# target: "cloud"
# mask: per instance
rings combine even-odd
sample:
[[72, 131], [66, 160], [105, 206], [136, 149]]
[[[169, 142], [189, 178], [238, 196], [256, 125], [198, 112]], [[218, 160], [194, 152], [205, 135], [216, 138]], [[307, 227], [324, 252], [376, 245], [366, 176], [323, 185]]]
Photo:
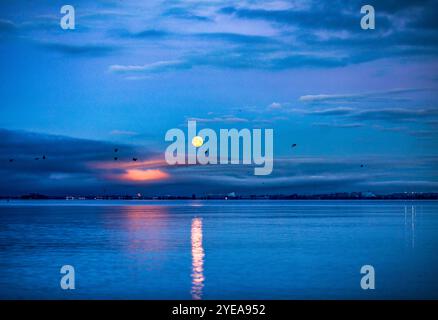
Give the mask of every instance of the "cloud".
[[339, 11], [329, 10], [329, 6], [318, 10], [297, 10], [293, 9], [281, 10], [252, 9], [232, 7], [223, 7], [219, 12], [223, 14], [228, 14], [245, 19], [256, 19], [265, 20], [280, 24], [296, 25], [302, 28], [310, 29], [325, 29], [329, 28], [336, 29], [350, 29], [358, 23], [356, 17], [350, 14], [345, 14], [344, 11]]
[[359, 110], [352, 113], [351, 116], [357, 119], [366, 120], [375, 120], [398, 121], [416, 121], [420, 119], [429, 119], [434, 116], [438, 116], [438, 108], [380, 108], [382, 109], [377, 109]]
[[164, 159], [156, 155], [154, 156], [156, 157], [150, 156], [150, 158], [145, 157], [145, 159], [140, 159], [134, 162], [129, 159], [122, 160], [117, 162], [110, 159], [112, 161], [108, 161], [108, 159], [95, 161], [91, 161], [87, 163], [87, 166], [94, 169], [105, 170], [127, 170], [140, 169], [144, 170], [147, 169], [162, 168], [166, 166], [166, 163]]
[[[44, 154], [53, 159], [62, 160], [61, 163], [70, 159], [84, 161], [108, 158], [108, 152], [111, 156], [113, 145], [109, 142], [73, 138], [65, 136], [37, 133], [25, 131], [19, 131], [0, 129], [0, 146], [1, 154], [7, 157], [26, 160], [26, 163], [34, 164], [33, 158]], [[124, 146], [130, 151], [133, 151], [131, 147]], [[20, 164], [18, 160], [16, 164]]]
[[11, 21], [2, 19], [0, 19], [0, 35], [3, 34], [12, 33], [16, 31], [17, 30], [17, 26]]
[[379, 125], [373, 125], [372, 127], [380, 131], [393, 132], [405, 132], [409, 131], [409, 128], [405, 126], [391, 127], [387, 127]]
[[418, 10], [416, 15], [414, 19], [412, 19], [408, 22], [408, 26], [415, 29], [432, 30], [437, 30], [438, 28], [438, 22], [436, 18], [438, 15], [438, 8], [436, 4], [436, 1], [424, 1], [426, 5], [427, 2], [431, 3], [435, 2], [434, 5], [429, 6], [427, 9], [423, 10]]
[[370, 182], [365, 185], [371, 188], [372, 187], [378, 187], [388, 189], [394, 189], [402, 190], [405, 192], [412, 192], [410, 191], [417, 192], [414, 190], [424, 190], [423, 192], [438, 190], [438, 181], [418, 180], [393, 180], [389, 181], [380, 181]]
[[302, 54], [298, 53], [282, 52], [282, 50], [270, 48], [261, 48], [257, 45], [254, 46], [258, 47], [253, 49], [247, 47], [243, 47], [213, 51], [199, 55], [192, 55], [185, 58], [193, 66], [207, 66], [219, 68], [234, 69], [273, 70], [271, 71], [301, 68], [333, 68], [347, 65], [349, 62], [347, 58], [342, 56], [336, 56], [318, 53], [307, 52]]
[[346, 115], [350, 115], [356, 111], [357, 110], [349, 107], [338, 107], [336, 108], [330, 108], [322, 109], [307, 111], [304, 112], [305, 114], [312, 115], [333, 116]]
[[[247, 2], [225, 6], [222, 2], [216, 1], [207, 3], [198, 1], [180, 2], [171, 5], [155, 4], [134, 5], [129, 1], [109, 5], [101, 3], [90, 7], [86, 6], [78, 13], [78, 29], [89, 44], [62, 44], [65, 33], [59, 31], [57, 14], [17, 17], [17, 20], [28, 19], [16, 24], [8, 20], [0, 20], [0, 35], [16, 31], [32, 44], [46, 38], [51, 44], [41, 44], [49, 49], [69, 55], [100, 56], [107, 55], [118, 49], [128, 51], [155, 50], [159, 40], [160, 46], [178, 54], [174, 59], [185, 61], [179, 67], [155, 68], [161, 72], [187, 69], [197, 66], [230, 69], [281, 70], [301, 68], [335, 68], [387, 58], [402, 58], [428, 55], [434, 57], [438, 52], [438, 34], [434, 23], [436, 9], [433, 1], [371, 1], [377, 8], [377, 29], [367, 33], [359, 28], [360, 15], [359, 9], [364, 1], [327, 1], [308, 1], [295, 2], [276, 1], [260, 2]], [[115, 44], [107, 45], [107, 37], [120, 37]], [[143, 79], [138, 76], [130, 76], [131, 80]]]
[[[0, 172], [3, 182], [0, 188], [0, 195], [36, 192], [56, 194], [70, 192], [95, 194], [97, 187], [100, 193], [105, 185], [117, 186], [121, 180], [117, 178], [126, 174], [128, 170], [159, 169], [163, 162], [155, 162], [150, 159], [157, 158], [157, 154], [148, 149], [124, 144], [117, 144], [118, 151], [117, 153], [118, 161], [113, 160], [115, 143], [104, 141], [74, 138], [65, 136], [0, 129]], [[139, 159], [138, 163], [131, 161], [134, 156]], [[107, 181], [113, 177], [115, 182]], [[13, 162], [8, 161], [13, 158]]]
[[313, 126], [324, 127], [343, 128], [357, 128], [364, 127], [364, 124], [360, 123], [344, 123], [346, 124], [338, 123], [314, 123], [312, 124]]
[[[336, 59], [322, 56], [303, 61], [304, 65], [322, 68], [336, 67], [362, 63], [389, 57], [435, 56], [438, 50], [437, 29], [432, 28], [434, 13], [429, 14], [429, 32], [420, 29], [415, 23], [411, 24], [405, 22], [423, 23], [426, 12], [436, 12], [435, 6], [432, 1], [401, 1], [399, 5], [391, 1], [375, 2], [377, 24], [378, 28], [371, 33], [366, 33], [360, 29], [359, 23], [361, 16], [359, 9], [364, 4], [371, 4], [360, 1], [351, 1], [347, 3], [339, 1], [331, 1], [327, 3], [320, 1], [308, 1], [305, 6], [299, 7], [270, 9], [266, 6], [252, 7], [247, 4], [224, 7], [217, 12], [242, 20], [250, 20], [267, 21], [278, 30], [281, 36], [277, 37], [277, 41], [282, 41], [283, 45], [279, 48], [271, 50], [278, 53], [288, 46], [292, 46], [299, 50], [294, 50], [296, 55], [302, 52], [310, 53], [330, 51], [340, 58]], [[299, 57], [293, 56], [279, 65], [283, 68], [296, 68], [300, 65], [294, 63]], [[378, 46], [379, 50], [371, 49]]]
[[438, 108], [428, 108], [406, 107], [395, 107], [367, 108], [337, 107], [335, 108], [328, 108], [309, 110], [297, 109], [289, 110], [289, 112], [303, 115], [314, 116], [341, 117], [344, 119], [352, 119], [366, 121], [374, 120], [378, 121], [399, 122], [397, 121], [416, 122], [422, 121], [426, 124], [433, 120], [435, 116], [438, 117]]
[[[288, 109], [287, 114], [293, 114], [320, 119], [322, 118], [335, 119], [335, 122], [318, 121], [312, 122], [312, 126], [322, 127], [345, 128], [357, 128], [364, 127], [368, 125], [373, 129], [384, 132], [398, 132], [421, 138], [432, 138], [438, 136], [438, 132], [433, 127], [435, 123], [438, 123], [438, 108], [400, 107], [376, 107], [372, 108], [360, 107], [335, 107], [333, 108], [303, 109], [304, 108]], [[392, 126], [395, 124], [400, 124], [402, 123], [406, 125]]]
[[[189, 184], [192, 191], [197, 194], [235, 192], [239, 194], [276, 194], [340, 192], [362, 191], [387, 192], [402, 192], [407, 190], [420, 191], [432, 191], [436, 190], [438, 159], [434, 157], [409, 158], [405, 157], [399, 158], [395, 157], [391, 158], [375, 156], [349, 157], [307, 157], [275, 158], [273, 175], [262, 177], [253, 175], [253, 165], [180, 166], [172, 170], [173, 177], [181, 185]], [[413, 186], [402, 182], [411, 180], [424, 181], [424, 183]], [[385, 181], [394, 181], [399, 180], [400, 184], [389, 184], [386, 188]]]
[[[113, 161], [115, 143], [104, 141], [98, 141], [61, 136], [0, 129], [0, 172], [3, 182], [0, 186], [0, 195], [8, 195], [35, 192], [53, 195], [78, 194], [94, 195], [103, 193], [126, 194], [140, 192], [149, 195], [172, 194], [192, 194], [225, 193], [235, 191], [239, 194], [317, 193], [322, 192], [353, 191], [376, 191], [395, 192], [408, 190], [421, 191], [436, 190], [438, 157], [381, 157], [377, 156], [333, 157], [276, 157], [272, 175], [265, 177], [254, 176], [253, 169], [255, 165], [212, 165], [168, 166], [162, 154], [134, 146], [117, 144], [119, 161]], [[46, 154], [46, 160], [33, 160]], [[135, 162], [130, 158], [135, 155], [140, 159]], [[419, 181], [415, 185], [408, 181]], [[15, 159], [11, 164], [9, 158]]]
[[14, 22], [8, 20], [0, 19], [0, 44], [2, 40], [8, 40], [15, 39], [18, 33], [18, 29], [17, 25], [13, 23]]
[[110, 54], [117, 50], [115, 47], [109, 45], [99, 44], [77, 44], [55, 43], [41, 43], [38, 45], [48, 50], [68, 55], [75, 56], [79, 56], [96, 57], [105, 56]]
[[409, 14], [414, 11], [428, 12], [426, 8], [433, 7], [433, 1], [427, 0], [400, 1], [392, 0], [372, 0], [365, 2], [361, 0], [343, 1], [334, 0], [328, 3], [324, 1], [304, 1], [301, 6], [297, 3], [279, 6], [270, 6], [266, 5], [254, 6], [245, 3], [238, 6], [229, 6], [220, 8], [218, 13], [232, 15], [244, 19], [253, 19], [269, 21], [273, 23], [289, 25], [309, 29], [318, 29], [351, 30], [358, 25], [358, 20], [361, 16], [360, 11], [361, 6], [365, 4], [373, 5], [376, 9], [377, 22], [380, 28], [386, 29], [391, 25], [391, 21], [390, 17], [397, 15]]
[[243, 34], [239, 33], [223, 32], [205, 32], [201, 33], [196, 33], [191, 35], [192, 37], [197, 38], [201, 40], [220, 40], [225, 41], [242, 44], [264, 44], [275, 43], [277, 42], [274, 38], [266, 36], [254, 35]]
[[139, 65], [109, 65], [109, 71], [114, 73], [123, 74], [145, 73], [149, 73], [160, 72], [178, 69], [185, 69], [190, 68], [190, 65], [186, 62], [182, 60], [167, 60], [163, 61], [159, 61], [147, 64]]
[[181, 19], [198, 21], [199, 22], [209, 22], [213, 21], [212, 18], [201, 14], [194, 13], [189, 10], [185, 8], [179, 7], [174, 7], [164, 11], [162, 14], [163, 17], [171, 17]]
[[368, 92], [361, 93], [341, 94], [322, 94], [306, 95], [300, 96], [298, 100], [304, 102], [320, 102], [330, 100], [347, 100], [349, 101], [354, 100], [371, 97], [389, 96], [390, 95], [402, 94], [415, 92], [427, 90], [423, 88], [401, 88], [399, 89], [394, 89], [382, 91]]
[[111, 133], [111, 135], [120, 136], [134, 136], [138, 135], [138, 133], [133, 131], [123, 130], [112, 130]]
[[145, 30], [133, 32], [126, 30], [113, 30], [108, 33], [112, 34], [116, 34], [119, 37], [127, 38], [142, 39], [155, 39], [164, 38], [172, 35], [172, 33], [165, 30], [155, 29], [147, 29]]
[[[418, 9], [423, 10], [430, 6], [436, 0], [407, 0], [409, 1], [404, 0], [400, 1], [394, 0], [370, 0], [366, 3], [372, 5], [376, 8], [378, 8], [386, 13], [393, 13], [395, 14], [401, 11], [409, 11], [414, 9]], [[348, 4], [351, 6], [359, 3], [365, 3], [361, 0], [355, 0]], [[339, 3], [343, 2], [338, 0], [337, 2]]]
[[416, 137], [427, 138], [438, 138], [438, 130], [410, 130], [406, 132], [411, 135]]
[[223, 116], [208, 118], [199, 118], [193, 117], [186, 119], [189, 121], [195, 121], [201, 123], [245, 123], [249, 122], [249, 120], [245, 118], [238, 117], [230, 115], [231, 116]]
[[[197, 67], [208, 67], [226, 69], [282, 70], [302, 68], [335, 68], [368, 62], [384, 58], [400, 58], [426, 55], [435, 56], [438, 52], [437, 32], [425, 32], [406, 27], [406, 21], [413, 20], [406, 10], [421, 7], [411, 2], [400, 5], [387, 2], [383, 5], [379, 2], [377, 16], [378, 28], [371, 33], [366, 33], [359, 28], [361, 1], [347, 4], [337, 1], [326, 3], [319, 1], [305, 1], [301, 3], [244, 3], [234, 6], [222, 7], [220, 2], [204, 4], [195, 1], [188, 4], [180, 3], [173, 7], [164, 9], [157, 18], [157, 28], [150, 28], [140, 31], [115, 30], [116, 34], [127, 39], [138, 40], [146, 39], [159, 40], [169, 46], [178, 50], [179, 56], [176, 60], [184, 61], [181, 65], [164, 68], [157, 68], [161, 73]], [[302, 97], [302, 101], [329, 100], [347, 98], [360, 99], [354, 95], [343, 96], [319, 95]], [[393, 12], [383, 13], [383, 8], [396, 8]], [[123, 44], [130, 47], [136, 47], [132, 42]], [[142, 79], [136, 76], [129, 79], [136, 80]], [[427, 7], [430, 3], [425, 2], [421, 4]]]
[[271, 103], [268, 107], [268, 110], [277, 110], [282, 109], [282, 104], [277, 102], [275, 102]]

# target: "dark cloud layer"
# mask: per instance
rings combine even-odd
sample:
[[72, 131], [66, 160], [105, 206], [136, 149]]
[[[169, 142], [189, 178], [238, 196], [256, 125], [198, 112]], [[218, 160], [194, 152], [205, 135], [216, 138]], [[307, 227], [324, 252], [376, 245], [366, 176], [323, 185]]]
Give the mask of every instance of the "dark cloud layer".
[[[358, 191], [396, 192], [403, 191], [436, 191], [438, 182], [436, 172], [438, 161], [436, 157], [395, 158], [391, 159], [367, 156], [350, 158], [298, 157], [287, 158], [281, 157], [275, 160], [273, 173], [269, 176], [254, 176], [254, 165], [163, 166], [171, 178], [158, 183], [126, 182], [109, 179], [101, 170], [89, 163], [113, 163], [114, 151], [114, 144], [110, 142], [81, 139], [52, 135], [7, 130], [1, 129], [0, 134], [0, 172], [3, 182], [0, 187], [0, 195], [13, 195], [36, 192], [52, 195], [79, 194], [93, 195], [107, 193], [131, 194], [137, 192], [149, 195], [178, 194], [187, 195], [235, 192], [246, 194], [268, 194], [312, 193], [319, 192]], [[134, 154], [143, 160], [162, 158], [162, 154], [127, 145], [116, 145], [120, 149], [117, 155], [120, 161], [127, 160]], [[122, 169], [112, 169], [110, 173], [122, 172]], [[42, 155], [46, 155], [46, 160], [42, 160]]]
[[78, 56], [97, 57], [107, 55], [112, 53], [117, 50], [115, 47], [106, 45], [92, 44], [74, 44], [52, 43], [44, 43], [39, 45], [48, 50], [56, 52], [73, 56]]
[[[74, 190], [78, 193], [83, 187], [85, 191], [91, 192], [95, 186], [105, 186], [104, 181], [99, 180], [99, 172], [88, 165], [93, 162], [112, 161], [114, 156], [118, 156], [122, 160], [130, 159], [134, 156], [145, 159], [155, 155], [146, 150], [127, 145], [116, 144], [109, 142], [74, 138], [63, 136], [0, 129], [0, 160], [1, 164], [0, 171], [3, 182], [0, 187], [0, 194], [6, 195], [27, 192], [46, 192], [58, 194], [63, 194], [64, 190]], [[117, 154], [113, 153], [115, 147], [120, 149]]]
[[[98, 44], [84, 40], [80, 43], [70, 44], [60, 41], [50, 41], [40, 46], [66, 55], [101, 57], [112, 53], [117, 50], [129, 50], [136, 46], [135, 42], [140, 41], [155, 45], [159, 42], [169, 43], [173, 41], [182, 41], [178, 49], [180, 53], [178, 59], [185, 60], [187, 65], [195, 66], [209, 66], [220, 68], [281, 70], [307, 67], [322, 68], [331, 68], [363, 63], [390, 57], [435, 56], [438, 51], [438, 35], [437, 24], [438, 4], [437, 0], [383, 1], [309, 1], [301, 8], [265, 8], [256, 1], [257, 7], [246, 4], [229, 2], [227, 6], [219, 3], [203, 4], [178, 2], [167, 6], [150, 18], [154, 23], [136, 22], [137, 30], [129, 27], [129, 20], [141, 21], [141, 12], [133, 12], [130, 8], [125, 12], [123, 3], [112, 3], [98, 2], [95, 8], [91, 7], [85, 10], [83, 23], [78, 23], [78, 31], [83, 33], [85, 40], [89, 34]], [[0, 35], [22, 35], [37, 42], [41, 35], [51, 34], [56, 37], [60, 37], [56, 16], [49, 19], [36, 16], [34, 20], [20, 23], [4, 19], [0, 20]], [[220, 20], [217, 16], [231, 18], [237, 23], [248, 21], [263, 21], [269, 23], [276, 32], [271, 35], [244, 34], [236, 31], [222, 31], [215, 28], [208, 32], [198, 32], [210, 29]], [[366, 31], [360, 29], [360, 7], [365, 4], [374, 5], [376, 12], [376, 30]], [[166, 23], [175, 20], [198, 24], [196, 28], [176, 28], [177, 23]], [[226, 41], [236, 45], [225, 50], [218, 41]], [[198, 52], [195, 48], [198, 43], [212, 43]], [[120, 39], [116, 44], [109, 45], [107, 37]], [[107, 20], [105, 24], [101, 23], [104, 16]], [[209, 10], [198, 10], [209, 6]], [[114, 24], [108, 17], [114, 17]], [[166, 72], [175, 71], [167, 68]], [[98, 15], [99, 9], [103, 13]]]

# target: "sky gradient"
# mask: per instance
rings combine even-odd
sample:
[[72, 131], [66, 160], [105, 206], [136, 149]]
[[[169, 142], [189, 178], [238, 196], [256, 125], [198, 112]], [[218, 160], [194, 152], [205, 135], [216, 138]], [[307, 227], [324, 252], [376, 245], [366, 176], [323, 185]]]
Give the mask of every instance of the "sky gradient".
[[[85, 1], [31, 1], [18, 0], [0, 2], [0, 173], [2, 177], [0, 196], [37, 192], [51, 195], [107, 193], [157, 195], [176, 194], [183, 195], [216, 193], [259, 194], [321, 193], [342, 191], [405, 192], [438, 192], [438, 2], [433, 0], [329, 1], [316, 0], [284, 1]], [[274, 128], [274, 172], [268, 176], [253, 176], [253, 165], [216, 165], [168, 166], [164, 160], [166, 130], [174, 128], [185, 129], [188, 119], [196, 120], [199, 129]], [[363, 4], [374, 5], [376, 12], [376, 30], [360, 29], [360, 9]], [[65, 4], [74, 5], [76, 12], [76, 30], [60, 29], [60, 8]], [[118, 148], [118, 160], [114, 161], [114, 148]]]

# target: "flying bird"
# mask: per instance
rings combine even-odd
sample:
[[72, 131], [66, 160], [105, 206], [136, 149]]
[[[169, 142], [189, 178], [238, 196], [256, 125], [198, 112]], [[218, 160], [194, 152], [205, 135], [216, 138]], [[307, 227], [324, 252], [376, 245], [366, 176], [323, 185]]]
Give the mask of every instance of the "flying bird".
[[114, 157], [114, 160], [117, 161], [118, 159], [118, 157]]
[[138, 158], [134, 158], [132, 159], [134, 162], [138, 160]]
[[360, 166], [361, 168], [365, 166], [363, 165], [362, 163]]
[[295, 143], [290, 146], [293, 148], [297, 146], [298, 145]]
[[115, 147], [114, 152], [117, 153], [119, 149], [117, 147], [116, 149]]
[[42, 158], [44, 161], [46, 158], [46, 156], [44, 154]]
[[13, 162], [15, 160], [13, 159], [9, 159], [9, 162]]

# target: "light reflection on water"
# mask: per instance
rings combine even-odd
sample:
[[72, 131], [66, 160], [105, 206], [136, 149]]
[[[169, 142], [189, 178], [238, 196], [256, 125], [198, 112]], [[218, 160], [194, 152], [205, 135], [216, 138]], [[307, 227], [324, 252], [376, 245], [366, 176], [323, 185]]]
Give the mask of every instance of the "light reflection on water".
[[[167, 225], [167, 221], [168, 211], [166, 207], [162, 206], [125, 206], [120, 208], [122, 213], [127, 218], [122, 222], [125, 224], [128, 231], [129, 243], [130, 250], [133, 252], [137, 252], [140, 250], [144, 252], [165, 250], [167, 244], [160, 235], [161, 233], [165, 232]], [[106, 217], [109, 219], [114, 219], [111, 214]]]
[[200, 300], [202, 297], [202, 290], [204, 286], [204, 255], [205, 257], [202, 241], [202, 218], [195, 218], [192, 220], [191, 231], [191, 242], [192, 264], [192, 288], [191, 292], [193, 300]]

